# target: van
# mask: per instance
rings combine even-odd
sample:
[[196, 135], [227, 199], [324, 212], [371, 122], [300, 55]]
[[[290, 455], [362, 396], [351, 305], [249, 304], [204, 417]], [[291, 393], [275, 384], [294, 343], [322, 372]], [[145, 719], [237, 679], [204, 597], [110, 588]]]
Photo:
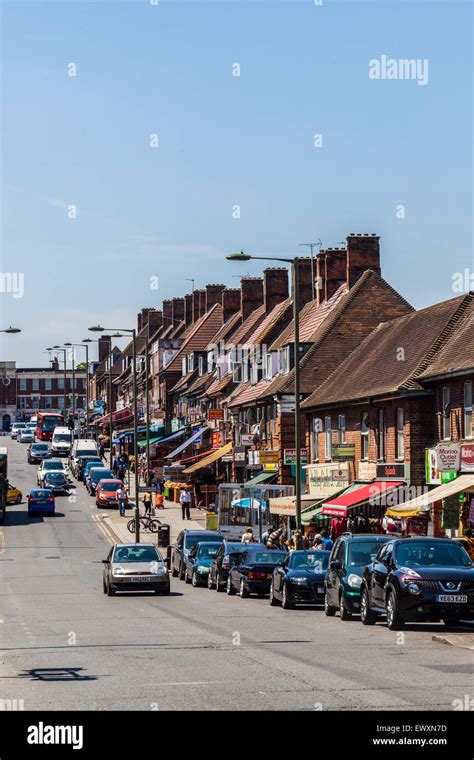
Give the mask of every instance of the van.
[[72, 449], [69, 456], [69, 467], [73, 474], [77, 477], [77, 467], [79, 456], [98, 455], [98, 446], [96, 441], [88, 439], [75, 439], [72, 445]]
[[58, 426], [54, 428], [51, 444], [51, 451], [53, 456], [64, 456], [68, 455], [72, 444], [72, 432], [66, 427]]

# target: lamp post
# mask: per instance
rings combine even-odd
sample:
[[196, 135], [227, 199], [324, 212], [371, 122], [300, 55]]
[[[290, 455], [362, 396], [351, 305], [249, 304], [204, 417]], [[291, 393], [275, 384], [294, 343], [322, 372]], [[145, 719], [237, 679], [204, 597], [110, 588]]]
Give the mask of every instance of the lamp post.
[[295, 397], [295, 464], [296, 468], [295, 487], [295, 505], [297, 536], [297, 549], [302, 549], [301, 506], [301, 443], [300, 439], [301, 433], [300, 388], [299, 347], [299, 278], [298, 257], [289, 258], [260, 256], [250, 255], [242, 252], [229, 255], [225, 258], [231, 261], [268, 260], [289, 263], [292, 267], [292, 290], [294, 333], [294, 375]]
[[[110, 440], [109, 461], [110, 469], [113, 469], [113, 459], [112, 436], [113, 413], [112, 406], [112, 375], [113, 355], [111, 350], [107, 358], [108, 372], [108, 391], [107, 395], [108, 399], [107, 405], [109, 416], [109, 436]], [[98, 343], [99, 339], [92, 339], [88, 338], [83, 340], [83, 343], [90, 343], [94, 342]], [[110, 337], [124, 337], [120, 332], [116, 332]]]
[[[72, 374], [71, 383], [72, 405], [72, 412], [73, 424], [76, 407], [75, 398], [75, 353], [73, 349], [71, 352], [71, 366]], [[55, 349], [62, 349], [65, 351], [69, 351], [69, 346], [73, 344], [64, 344], [64, 348], [58, 345], [52, 347]], [[74, 427], [75, 430], [75, 424]]]
[[8, 334], [16, 334], [21, 332], [21, 329], [10, 326], [9, 327], [5, 329], [1, 329], [0, 332]]
[[89, 370], [88, 345], [79, 344], [77, 343], [65, 342], [64, 346], [71, 347], [80, 347], [85, 349], [86, 355], [86, 402], [85, 423], [86, 431], [88, 426], [88, 420], [89, 398], [89, 384], [88, 380]]
[[66, 355], [66, 349], [59, 346], [54, 346], [46, 349], [46, 350], [50, 351], [54, 350], [63, 352], [64, 366], [64, 377], [63, 382], [64, 386], [63, 391], [63, 403], [64, 415], [66, 415], [67, 393], [66, 389], [67, 379]]
[[[135, 493], [135, 530], [136, 544], [140, 541], [139, 487], [138, 472], [138, 456], [137, 433], [138, 424], [137, 401], [137, 384], [136, 361], [136, 328], [129, 329], [125, 328], [107, 328], [108, 330], [116, 330], [120, 333], [127, 333], [132, 335], [133, 365], [132, 369], [133, 377], [133, 410], [134, 450], [134, 471]], [[96, 324], [88, 329], [93, 332], [103, 332], [106, 328]], [[110, 436], [112, 436], [112, 430], [110, 430]]]

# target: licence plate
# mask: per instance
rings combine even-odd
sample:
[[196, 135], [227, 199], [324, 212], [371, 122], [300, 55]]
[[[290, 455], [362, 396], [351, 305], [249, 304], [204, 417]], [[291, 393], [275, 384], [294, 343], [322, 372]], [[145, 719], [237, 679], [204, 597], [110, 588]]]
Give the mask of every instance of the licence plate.
[[324, 587], [318, 587], [317, 589], [317, 593], [320, 594], [324, 594], [325, 592], [325, 591]]
[[468, 599], [467, 595], [436, 595], [436, 602], [447, 603], [467, 603]]
[[133, 582], [150, 582], [151, 578], [148, 576], [136, 576], [129, 579]]

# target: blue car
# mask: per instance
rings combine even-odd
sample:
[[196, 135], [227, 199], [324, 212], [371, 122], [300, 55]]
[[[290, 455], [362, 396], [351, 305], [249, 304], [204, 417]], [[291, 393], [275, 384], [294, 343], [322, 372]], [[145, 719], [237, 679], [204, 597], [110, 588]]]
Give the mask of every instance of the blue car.
[[51, 489], [41, 488], [33, 488], [28, 496], [28, 516], [36, 514], [44, 514], [55, 515], [55, 500], [53, 492]]

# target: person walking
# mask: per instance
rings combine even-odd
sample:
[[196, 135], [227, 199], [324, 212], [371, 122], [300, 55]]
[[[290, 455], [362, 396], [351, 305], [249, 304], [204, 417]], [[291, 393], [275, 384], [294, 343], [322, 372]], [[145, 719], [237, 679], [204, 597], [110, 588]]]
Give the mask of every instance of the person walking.
[[184, 519], [191, 520], [190, 513], [191, 495], [187, 489], [181, 492], [180, 497], [180, 501], [182, 509], [182, 520], [186, 520]]
[[256, 541], [254, 536], [252, 527], [248, 526], [246, 530], [242, 536], [241, 541], [243, 543], [255, 543]]
[[145, 516], [147, 516], [151, 517], [152, 501], [152, 496], [150, 492], [145, 492], [143, 496], [143, 500], [145, 511]]
[[101, 442], [99, 449], [99, 455], [101, 459], [101, 460], [105, 460], [105, 446], [104, 442]]
[[155, 494], [155, 513], [160, 509], [164, 509], [164, 499], [162, 494], [158, 491], [156, 491]]
[[116, 496], [121, 517], [125, 516], [126, 503], [127, 497], [126, 492], [122, 483], [119, 487], [116, 492]]

